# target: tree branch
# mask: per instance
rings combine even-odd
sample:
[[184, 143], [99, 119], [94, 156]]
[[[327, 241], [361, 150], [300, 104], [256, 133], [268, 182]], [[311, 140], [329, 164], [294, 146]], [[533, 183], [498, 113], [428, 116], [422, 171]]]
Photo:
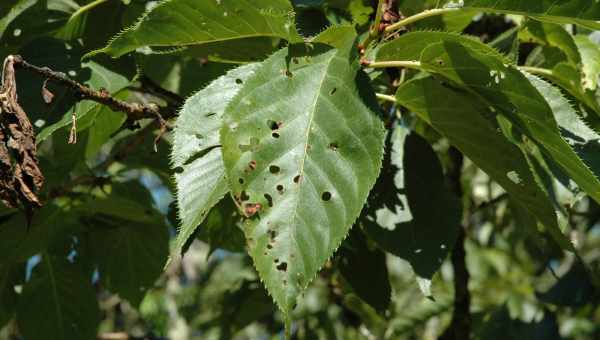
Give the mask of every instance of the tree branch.
[[167, 118], [173, 117], [175, 115], [173, 111], [162, 112], [159, 106], [155, 104], [151, 104], [129, 103], [112, 97], [110, 93], [104, 89], [94, 90], [69, 78], [63, 73], [54, 71], [46, 67], [41, 67], [30, 64], [18, 55], [13, 55], [6, 58], [12, 58], [15, 68], [27, 70], [42, 76], [49, 81], [59, 84], [68, 88], [75, 92], [76, 97], [80, 100], [91, 100], [109, 107], [114, 111], [119, 111], [127, 114], [128, 120], [133, 121], [149, 118], [155, 118], [162, 122]]

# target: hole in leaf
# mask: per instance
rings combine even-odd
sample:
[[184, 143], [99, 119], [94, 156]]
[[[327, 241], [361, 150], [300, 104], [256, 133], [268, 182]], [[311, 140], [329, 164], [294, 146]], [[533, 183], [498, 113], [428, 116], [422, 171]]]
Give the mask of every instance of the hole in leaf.
[[251, 198], [250, 197], [246, 192], [247, 191], [242, 191], [240, 195], [240, 199], [242, 202], [247, 201]]
[[273, 132], [272, 135], [272, 137], [277, 139], [278, 138], [280, 137], [280, 134], [276, 132]]
[[327, 201], [331, 200], [332, 196], [333, 195], [329, 192], [324, 192], [322, 195], [322, 199], [323, 201]]
[[332, 95], [336, 93], [337, 89], [338, 88], [333, 88], [330, 92], [329, 94]]
[[274, 258], [274, 263], [278, 263], [279, 261], [280, 260], [276, 258], [275, 260]]
[[264, 196], [268, 203], [269, 208], [270, 207], [273, 207], [273, 200], [271, 196], [272, 195], [270, 195], [266, 193], [265, 192]]
[[292, 60], [294, 64], [298, 64], [299, 63], [298, 58], [293, 58]]
[[239, 178], [238, 180], [240, 184], [244, 184], [244, 179], [243, 178]]
[[270, 229], [268, 230], [269, 238], [272, 240], [270, 241], [274, 241], [277, 235], [277, 232], [275, 230]]
[[270, 120], [267, 121], [267, 126], [273, 131], [279, 129], [279, 125], [276, 121]]
[[276, 266], [277, 270], [282, 271], [287, 271], [287, 263], [285, 262], [281, 262], [280, 264]]
[[238, 78], [238, 79], [235, 80], [236, 84], [239, 84], [237, 85], [242, 84], [243, 84], [243, 80]]
[[299, 175], [295, 176], [293, 179], [294, 183], [298, 183], [297, 184], [300, 182], [301, 176]]
[[276, 187], [277, 191], [281, 194], [283, 194], [284, 188], [284, 186], [280, 184], [281, 185], [277, 185]]
[[214, 112], [210, 112], [206, 114], [205, 117], [210, 117], [216, 115], [216, 113]]
[[184, 169], [183, 167], [176, 167], [174, 170], [174, 172], [179, 174], [182, 173], [183, 173]]
[[280, 171], [280, 167], [279, 167], [275, 165], [271, 165], [269, 168], [270, 173], [275, 174], [279, 173]]
[[329, 148], [334, 151], [337, 151], [338, 147], [339, 147], [337, 143], [333, 142], [329, 144]]
[[293, 78], [293, 76], [292, 72], [288, 69], [285, 71], [285, 75], [289, 78]]
[[269, 249], [269, 250], [273, 248], [274, 247], [270, 244], [267, 244], [267, 249]]

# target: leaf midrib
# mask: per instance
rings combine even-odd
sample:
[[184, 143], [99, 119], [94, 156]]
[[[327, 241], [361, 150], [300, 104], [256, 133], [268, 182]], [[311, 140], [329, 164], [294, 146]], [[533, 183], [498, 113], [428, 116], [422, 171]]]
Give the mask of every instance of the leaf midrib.
[[[311, 106], [310, 117], [307, 126], [305, 139], [303, 156], [300, 165], [299, 174], [303, 179], [298, 187], [295, 197], [296, 197], [294, 202], [293, 211], [290, 215], [290, 225], [293, 229], [290, 235], [291, 240], [298, 246], [298, 243], [295, 237], [296, 224], [294, 222], [297, 218], [297, 211], [300, 200], [300, 191], [303, 184], [306, 180], [304, 174], [304, 168], [306, 160], [308, 156], [308, 149], [311, 132], [311, 128], [313, 123], [319, 100], [322, 95], [322, 89], [327, 77], [327, 75], [332, 64], [333, 58], [334, 60], [338, 52], [334, 52], [327, 60], [327, 65], [323, 70], [323, 75], [319, 83], [319, 87], [316, 93], [314, 101]], [[288, 305], [288, 297], [286, 293], [284, 297], [286, 306]], [[286, 273], [289, 278], [289, 272], [286, 272]]]

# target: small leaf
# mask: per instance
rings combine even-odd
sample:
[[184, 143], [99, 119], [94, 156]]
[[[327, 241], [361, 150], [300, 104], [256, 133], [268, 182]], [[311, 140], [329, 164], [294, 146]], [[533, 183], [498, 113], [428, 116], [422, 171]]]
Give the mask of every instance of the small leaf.
[[374, 95], [357, 63], [349, 63], [349, 50], [339, 51], [315, 42], [311, 47], [299, 45], [281, 50], [265, 61], [226, 108], [221, 136], [226, 173], [233, 196], [247, 218], [244, 227], [250, 253], [262, 280], [289, 322], [289, 314], [297, 299], [321, 267], [339, 245], [358, 216], [379, 172], [383, 150], [384, 129], [376, 113]]
[[138, 48], [146, 46], [167, 47], [197, 45], [214, 42], [255, 37], [277, 37], [293, 42], [302, 41], [295, 28], [292, 8], [287, 0], [208, 0], [199, 2], [195, 0], [174, 0], [162, 2], [144, 15], [136, 24], [115, 37], [106, 47], [93, 53], [107, 53], [114, 57], [119, 57]]
[[229, 191], [224, 169], [219, 138], [219, 130], [222, 125], [222, 116], [226, 106], [229, 102], [238, 92], [244, 83], [254, 72], [259, 64], [249, 64], [236, 69], [214, 81], [207, 87], [189, 98], [179, 114], [174, 131], [174, 138], [172, 156], [173, 166], [182, 170], [174, 175], [177, 186], [177, 202], [182, 223], [177, 237], [175, 249], [179, 252], [188, 241], [197, 227], [204, 219], [209, 210]]
[[91, 278], [84, 275], [77, 265], [69, 263], [66, 259], [58, 259], [44, 253], [41, 258], [41, 262], [35, 267], [31, 280], [26, 283], [20, 297], [17, 312], [17, 322], [24, 338], [31, 340], [42, 340], [95, 339], [100, 316], [96, 295], [91, 282]]

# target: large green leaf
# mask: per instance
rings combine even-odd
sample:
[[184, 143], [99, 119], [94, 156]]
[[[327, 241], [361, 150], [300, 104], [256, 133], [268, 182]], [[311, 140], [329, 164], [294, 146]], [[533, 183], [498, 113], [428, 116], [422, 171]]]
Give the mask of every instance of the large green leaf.
[[544, 193], [537, 185], [527, 162], [520, 149], [506, 139], [491, 122], [485, 119], [483, 115], [491, 115], [490, 109], [467, 94], [459, 92], [441, 84], [432, 78], [426, 78], [408, 82], [402, 85], [398, 90], [396, 97], [399, 103], [417, 113], [420, 117], [431, 125], [507, 191], [518, 205], [529, 211], [564, 248], [572, 250], [572, 245], [560, 231], [554, 210]]
[[74, 339], [91, 340], [96, 338], [96, 332], [100, 317], [96, 295], [91, 282], [91, 277], [87, 277], [76, 265], [69, 262], [65, 259], [59, 259], [44, 253], [40, 262], [35, 268], [31, 280], [27, 282], [20, 297], [17, 312], [17, 320], [21, 331], [24, 337], [29, 340], [69, 340]]
[[358, 70], [357, 63], [349, 63], [349, 51], [336, 49], [316, 43], [311, 46], [294, 46], [281, 50], [265, 61], [226, 108], [224, 125], [221, 134], [226, 172], [233, 195], [248, 219], [244, 227], [250, 254], [266, 287], [287, 318], [299, 294], [304, 290], [320, 268], [340, 244], [357, 217], [379, 172], [383, 150], [383, 125], [377, 116], [375, 99], [364, 74]]
[[196, 228], [204, 219], [209, 210], [229, 191], [225, 175], [219, 138], [219, 131], [222, 125], [222, 116], [226, 106], [238, 92], [244, 83], [254, 72], [259, 64], [250, 64], [231, 71], [226, 75], [219, 78], [187, 100], [179, 115], [174, 132], [174, 137], [172, 157], [173, 166], [180, 170], [175, 176], [177, 187], [177, 200], [179, 211], [179, 216], [182, 222], [176, 242], [176, 251], [181, 251], [184, 245], [193, 234]]
[[572, 0], [566, 1], [544, 0], [523, 1], [509, 0], [465, 0], [460, 2], [464, 8], [478, 9], [484, 11], [493, 11], [503, 13], [517, 14], [530, 16], [539, 20], [544, 21], [562, 24], [574, 23], [592, 29], [600, 29], [600, 4], [594, 0]]
[[[361, 220], [369, 236], [384, 250], [402, 258], [409, 262], [417, 276], [429, 281], [437, 271], [455, 243], [461, 223], [462, 207], [460, 199], [452, 193], [445, 183], [443, 170], [435, 151], [423, 138], [402, 126], [398, 126], [393, 133], [391, 154], [384, 161], [384, 169], [369, 199], [369, 208]], [[423, 292], [428, 296], [432, 294], [427, 290]]]
[[137, 23], [117, 36], [103, 49], [98, 51], [117, 57], [141, 47], [148, 46], [162, 47], [198, 45], [214, 42], [255, 37], [277, 37], [293, 42], [298, 42], [302, 39], [296, 31], [294, 21], [293, 10], [288, 0], [209, 0], [205, 1], [187, 0], [173, 0], [162, 2], [143, 16]]

